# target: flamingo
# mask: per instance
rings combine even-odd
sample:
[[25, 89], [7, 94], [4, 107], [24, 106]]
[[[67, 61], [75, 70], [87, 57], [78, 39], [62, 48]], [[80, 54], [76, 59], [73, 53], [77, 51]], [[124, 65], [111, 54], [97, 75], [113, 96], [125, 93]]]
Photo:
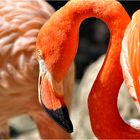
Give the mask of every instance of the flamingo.
[[41, 103], [46, 112], [48, 112], [51, 117], [68, 132], [72, 132], [73, 130], [72, 124], [69, 117], [63, 98], [64, 93], [61, 87], [61, 83], [65, 75], [75, 56], [77, 50], [78, 42], [78, 37], [79, 27], [82, 21], [87, 18], [93, 16], [102, 20], [106, 23], [110, 31], [110, 41], [109, 46], [105, 60], [101, 69], [91, 89], [88, 99], [88, 105], [91, 125], [92, 129], [95, 134], [99, 139], [105, 138], [114, 139], [112, 138], [127, 139], [140, 138], [140, 131], [132, 127], [125, 123], [118, 112], [117, 103], [118, 92], [123, 81], [122, 71], [120, 64], [120, 58], [121, 44], [125, 29], [130, 20], [129, 16], [119, 2], [112, 0], [102, 0], [98, 1], [94, 0], [71, 0], [62, 8], [58, 11], [51, 17], [47, 23], [45, 23], [38, 34], [36, 46], [37, 50], [36, 52], [37, 54], [40, 67], [39, 95]]
[[[37, 96], [38, 91], [37, 87], [38, 75], [38, 65], [37, 61], [35, 57], [35, 47], [36, 37], [39, 30], [46, 20], [48, 20], [54, 12], [54, 10], [49, 4], [42, 0], [32, 0], [28, 1], [14, 0], [2, 0], [0, 3], [0, 138], [9, 138], [8, 132], [9, 134], [8, 125], [8, 120], [12, 118], [20, 115], [27, 114], [31, 116], [35, 122], [39, 130], [41, 138], [70, 138], [70, 136], [54, 123], [42, 109], [38, 101]], [[74, 78], [74, 70], [72, 65], [69, 71], [62, 86], [67, 94], [65, 97], [66, 104], [70, 107], [71, 96]]]
[[140, 68], [139, 62], [140, 64], [140, 59], [139, 52], [140, 54], [139, 45], [139, 32], [140, 22], [139, 20], [140, 10], [138, 10], [133, 14], [131, 22], [129, 24], [126, 29], [122, 44], [122, 47], [120, 60], [122, 68], [123, 74], [124, 79], [127, 86], [129, 90], [129, 92], [131, 96], [134, 101], [139, 112], [140, 112], [140, 88], [139, 86], [140, 82], [139, 80], [140, 70], [139, 66]]

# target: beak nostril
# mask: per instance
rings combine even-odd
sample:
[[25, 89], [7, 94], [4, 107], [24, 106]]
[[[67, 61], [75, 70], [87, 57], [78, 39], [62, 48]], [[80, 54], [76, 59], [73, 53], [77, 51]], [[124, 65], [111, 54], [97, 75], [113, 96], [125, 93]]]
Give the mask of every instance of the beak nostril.
[[39, 83], [41, 86], [42, 77], [40, 77], [39, 79]]

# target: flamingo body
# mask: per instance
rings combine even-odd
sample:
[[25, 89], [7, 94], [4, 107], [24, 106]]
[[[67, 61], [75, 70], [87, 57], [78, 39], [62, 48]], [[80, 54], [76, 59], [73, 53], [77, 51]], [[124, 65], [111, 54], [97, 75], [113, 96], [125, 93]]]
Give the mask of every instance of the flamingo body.
[[[8, 120], [19, 115], [26, 114], [31, 115], [39, 129], [40, 134], [42, 138], [70, 138], [70, 136], [66, 133], [50, 119], [46, 113], [41, 108], [37, 98], [37, 94], [38, 68], [38, 64], [35, 57], [35, 47], [36, 37], [39, 30], [46, 20], [48, 20], [54, 12], [54, 10], [49, 4], [42, 0], [32, 0], [28, 1], [14, 0], [2, 0], [0, 3], [0, 134], [2, 138], [8, 138]], [[70, 105], [72, 88], [74, 79], [74, 67], [72, 66], [67, 76], [66, 80], [62, 83], [64, 87], [64, 92], [67, 92], [66, 101], [68, 106]]]
[[139, 35], [140, 29], [139, 31], [140, 23], [139, 17], [140, 13], [140, 10], [139, 10], [135, 12], [132, 17], [132, 20], [127, 27], [125, 33], [123, 40], [122, 46], [121, 57], [121, 64], [123, 72], [124, 79], [127, 86], [129, 90], [129, 92], [135, 103], [139, 112], [140, 112], [140, 83], [139, 79], [140, 71], [140, 57], [139, 40]]

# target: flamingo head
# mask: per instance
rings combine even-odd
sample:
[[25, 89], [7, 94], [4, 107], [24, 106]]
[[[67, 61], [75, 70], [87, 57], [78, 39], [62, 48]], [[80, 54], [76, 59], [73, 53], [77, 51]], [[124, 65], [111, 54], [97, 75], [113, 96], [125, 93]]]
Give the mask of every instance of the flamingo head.
[[38, 96], [40, 104], [41, 104], [44, 109], [52, 119], [56, 122], [69, 133], [73, 132], [73, 127], [70, 119], [69, 116], [68, 110], [64, 102], [63, 82], [64, 81], [57, 82], [53, 77], [47, 68], [47, 67], [44, 60], [42, 56], [42, 54], [41, 50], [38, 50], [38, 54], [39, 70], [38, 90]]

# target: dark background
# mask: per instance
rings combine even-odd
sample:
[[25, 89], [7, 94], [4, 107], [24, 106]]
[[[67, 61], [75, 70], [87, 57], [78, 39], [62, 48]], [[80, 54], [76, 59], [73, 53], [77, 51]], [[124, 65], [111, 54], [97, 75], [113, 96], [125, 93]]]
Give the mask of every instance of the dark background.
[[[80, 35], [79, 46], [77, 54], [75, 59], [76, 69], [76, 76], [77, 80], [80, 80], [86, 67], [97, 59], [98, 57], [106, 52], [109, 40], [109, 33], [108, 29], [104, 23], [100, 20], [95, 18], [88, 18], [90, 19], [86, 19], [81, 25], [80, 30]], [[133, 13], [140, 8], [140, 1], [119, 1], [124, 7], [130, 16], [132, 16]], [[67, 1], [50, 0], [49, 3], [57, 10], [61, 7], [67, 3]]]

